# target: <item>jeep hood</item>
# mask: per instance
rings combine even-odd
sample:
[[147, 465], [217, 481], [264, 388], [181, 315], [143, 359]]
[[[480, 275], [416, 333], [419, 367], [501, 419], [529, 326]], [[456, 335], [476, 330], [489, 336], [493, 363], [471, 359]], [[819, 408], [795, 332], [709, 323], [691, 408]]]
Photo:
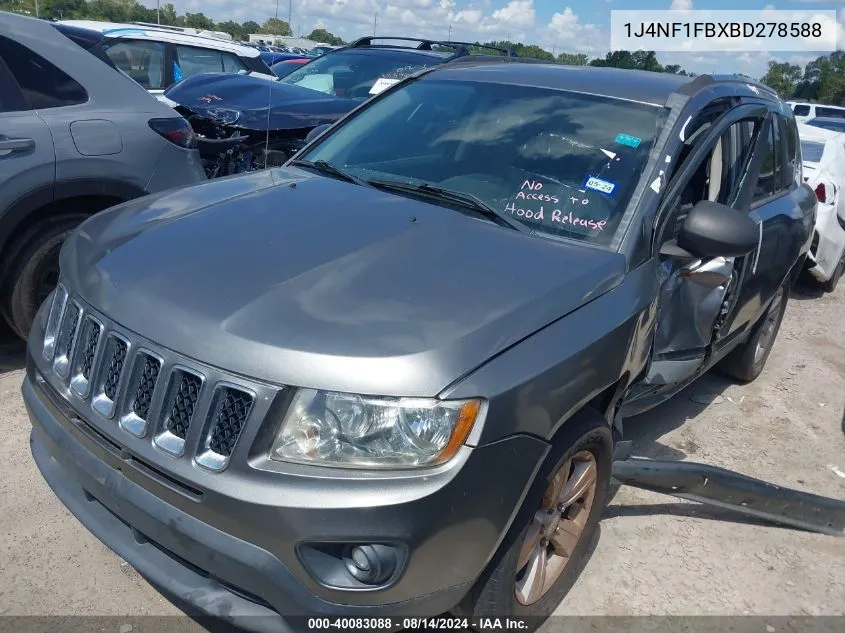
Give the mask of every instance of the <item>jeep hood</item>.
[[618, 284], [624, 273], [625, 259], [617, 253], [529, 236], [450, 209], [290, 168], [261, 171], [139, 199], [91, 217], [68, 239], [62, 252], [62, 273], [73, 291], [117, 323], [159, 344], [210, 365], [274, 383], [394, 396], [433, 396], [498, 353]]
[[358, 101], [336, 97], [311, 89], [267, 79], [229, 73], [205, 73], [190, 77], [174, 85], [163, 94], [166, 98], [191, 114], [198, 115], [229, 127], [254, 131], [305, 129], [332, 123], [359, 105]]

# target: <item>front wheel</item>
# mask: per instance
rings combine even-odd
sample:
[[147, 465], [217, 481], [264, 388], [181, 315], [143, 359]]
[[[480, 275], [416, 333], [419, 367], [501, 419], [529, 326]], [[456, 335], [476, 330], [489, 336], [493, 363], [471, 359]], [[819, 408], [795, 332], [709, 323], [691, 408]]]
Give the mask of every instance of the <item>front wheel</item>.
[[604, 419], [596, 411], [584, 410], [568, 421], [556, 440], [555, 445], [508, 537], [504, 541], [488, 567], [462, 602], [455, 610], [461, 616], [475, 618], [510, 616], [524, 618], [529, 631], [539, 627], [544, 619], [553, 613], [579, 576], [586, 562], [608, 494], [612, 464], [612, 434]]

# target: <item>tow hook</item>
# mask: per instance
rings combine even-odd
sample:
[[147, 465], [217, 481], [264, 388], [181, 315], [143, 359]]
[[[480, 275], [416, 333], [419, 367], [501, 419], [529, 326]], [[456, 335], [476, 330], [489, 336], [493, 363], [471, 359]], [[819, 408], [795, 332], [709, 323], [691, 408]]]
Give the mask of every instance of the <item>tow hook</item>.
[[727, 509], [770, 522], [824, 534], [841, 537], [845, 536], [845, 501], [783, 487], [721, 468], [701, 463], [651, 459], [631, 455], [631, 441], [619, 441], [616, 445], [612, 470], [613, 478], [617, 483]]

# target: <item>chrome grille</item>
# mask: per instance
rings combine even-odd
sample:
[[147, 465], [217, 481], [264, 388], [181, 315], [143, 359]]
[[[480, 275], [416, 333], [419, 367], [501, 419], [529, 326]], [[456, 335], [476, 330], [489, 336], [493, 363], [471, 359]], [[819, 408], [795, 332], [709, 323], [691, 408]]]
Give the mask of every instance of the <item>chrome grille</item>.
[[[54, 323], [44, 335], [54, 350], [51, 364], [59, 382], [71, 387], [71, 404], [86, 418], [118, 441], [117, 433], [126, 432], [126, 444], [146, 438], [148, 450], [152, 448], [149, 442], [175, 459], [195, 457], [195, 464], [219, 473], [227, 466], [251, 418], [259, 416], [256, 406], [260, 394], [263, 413], [279, 389], [251, 382], [199, 364], [153, 344], [111, 322], [102, 315], [92, 310], [60, 284], [50, 311], [50, 321]], [[86, 414], [84, 407], [90, 407], [91, 416]]]

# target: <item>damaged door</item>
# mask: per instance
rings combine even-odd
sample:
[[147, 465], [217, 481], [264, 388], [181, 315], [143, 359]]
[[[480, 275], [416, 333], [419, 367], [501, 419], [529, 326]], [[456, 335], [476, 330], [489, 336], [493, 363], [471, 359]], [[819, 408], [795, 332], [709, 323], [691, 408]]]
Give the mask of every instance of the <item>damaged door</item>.
[[725, 114], [711, 112], [692, 124], [677, 169], [671, 178], [657, 216], [654, 247], [657, 252], [659, 282], [658, 313], [653, 342], [652, 359], [647, 375], [631, 395], [627, 415], [635, 414], [661, 402], [688, 384], [706, 368], [711, 346], [723, 336], [721, 330], [732, 311], [742, 268], [742, 261], [723, 257], [697, 259], [677, 246], [676, 237], [687, 215], [696, 203], [706, 199], [748, 212], [740, 192], [746, 187], [754, 148], [767, 123], [767, 110], [764, 106], [747, 105], [728, 109]]

